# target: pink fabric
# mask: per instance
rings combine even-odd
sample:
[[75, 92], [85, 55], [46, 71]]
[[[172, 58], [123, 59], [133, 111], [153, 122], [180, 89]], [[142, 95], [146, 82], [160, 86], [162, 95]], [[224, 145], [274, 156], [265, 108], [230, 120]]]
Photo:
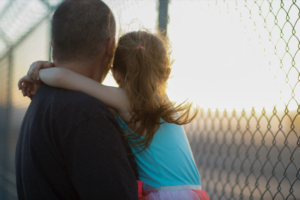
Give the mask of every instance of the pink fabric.
[[147, 195], [146, 196], [146, 200], [209, 200], [209, 198], [204, 190], [176, 190], [174, 191], [165, 191], [153, 192]]
[[210, 200], [206, 192], [207, 191], [201, 190], [191, 190], [196, 193], [197, 193], [201, 200]]
[[142, 193], [143, 186], [143, 182], [139, 180], [137, 180], [138, 188], [138, 194], [139, 200], [146, 200], [146, 198]]
[[143, 184], [143, 182], [139, 180], [137, 180], [138, 188], [138, 194], [142, 194]]

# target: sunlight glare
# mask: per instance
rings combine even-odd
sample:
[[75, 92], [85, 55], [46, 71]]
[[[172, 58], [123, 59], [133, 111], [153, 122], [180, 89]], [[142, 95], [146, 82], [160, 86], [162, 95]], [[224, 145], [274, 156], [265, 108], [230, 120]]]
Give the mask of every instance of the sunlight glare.
[[[280, 98], [279, 88], [284, 82], [284, 73], [280, 72], [281, 77], [275, 77], [279, 69], [279, 59], [274, 53], [274, 45], [269, 40], [269, 33], [263, 26], [263, 19], [253, 19], [257, 17], [254, 12], [250, 19], [248, 10], [239, 5], [244, 12], [239, 12], [234, 9], [237, 6], [235, 1], [230, 1], [209, 6], [207, 2], [201, 1], [193, 1], [189, 2], [179, 1], [172, 1], [169, 7], [170, 22], [168, 28], [168, 33], [171, 43], [172, 41], [174, 63], [169, 83], [168, 94], [171, 100], [178, 101], [183, 101], [187, 99], [202, 107], [211, 108], [242, 110], [244, 108], [249, 110], [253, 107], [260, 109], [264, 107], [270, 111]], [[286, 94], [285, 98], [290, 98], [290, 91]], [[285, 51], [285, 47], [277, 49], [279, 51]], [[261, 21], [262, 23], [255, 23], [252, 21]], [[227, 9], [231, 9], [228, 13]]]

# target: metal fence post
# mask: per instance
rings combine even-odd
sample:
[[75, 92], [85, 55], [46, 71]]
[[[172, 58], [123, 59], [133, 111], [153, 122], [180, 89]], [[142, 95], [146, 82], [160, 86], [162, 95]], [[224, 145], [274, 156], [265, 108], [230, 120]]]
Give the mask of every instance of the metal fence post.
[[48, 30], [49, 36], [49, 48], [48, 57], [48, 61], [51, 61], [52, 59], [52, 49], [51, 42], [52, 38], [51, 40], [52, 37], [51, 34], [53, 33], [51, 32], [52, 26], [52, 18], [50, 14], [49, 16], [49, 32]]
[[167, 24], [169, 19], [168, 14], [168, 8], [169, 0], [159, 0], [159, 20], [158, 18], [159, 26], [159, 31], [161, 32], [162, 36], [166, 36], [167, 34]]
[[12, 70], [13, 66], [12, 59], [12, 49], [11, 47], [8, 53], [8, 64], [7, 68], [8, 72], [7, 89], [7, 99], [6, 106], [3, 110], [3, 120], [1, 125], [3, 130], [1, 134], [1, 144], [0, 149], [1, 151], [0, 176], [2, 180], [2, 185], [1, 183], [2, 192], [0, 189], [0, 199], [7, 199], [7, 191], [4, 190], [7, 186], [6, 174], [5, 174], [8, 168], [9, 144], [9, 139], [10, 121], [12, 102], [11, 104], [12, 90]]

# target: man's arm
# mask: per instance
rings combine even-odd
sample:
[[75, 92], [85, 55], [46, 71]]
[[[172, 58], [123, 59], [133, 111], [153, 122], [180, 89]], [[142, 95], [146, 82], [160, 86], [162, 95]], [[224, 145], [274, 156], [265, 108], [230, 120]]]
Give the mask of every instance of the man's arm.
[[133, 200], [138, 199], [136, 178], [128, 160], [126, 154], [119, 132], [111, 120], [101, 114], [99, 114], [88, 119], [77, 126], [62, 142], [64, 156], [67, 170], [71, 180], [75, 187], [81, 199], [85, 200], [86, 199], [110, 199], [123, 200], [128, 199]]

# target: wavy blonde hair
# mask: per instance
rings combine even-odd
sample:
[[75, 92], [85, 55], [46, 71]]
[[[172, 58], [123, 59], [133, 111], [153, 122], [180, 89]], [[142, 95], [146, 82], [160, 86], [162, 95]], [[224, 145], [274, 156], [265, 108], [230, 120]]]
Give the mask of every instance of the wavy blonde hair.
[[[136, 124], [139, 123], [139, 127], [132, 131], [136, 133], [131, 133], [127, 130], [125, 135], [133, 140], [129, 140], [129, 144], [138, 147], [143, 147], [141, 152], [149, 146], [160, 123], [161, 118], [168, 123], [174, 123], [180, 125], [186, 124], [193, 120], [198, 112], [197, 108], [192, 117], [189, 117], [192, 104], [184, 102], [176, 106], [175, 103], [170, 102], [166, 95], [166, 84], [172, 63], [170, 59], [170, 53], [168, 44], [164, 38], [159, 35], [155, 35], [144, 31], [138, 31], [136, 32], [130, 32], [120, 37], [118, 43], [115, 53], [113, 65], [114, 70], [118, 71], [124, 80], [124, 87], [130, 103], [129, 111], [131, 115], [131, 120], [126, 121], [129, 127], [136, 127]], [[142, 138], [141, 137], [146, 130], [146, 136]]]

